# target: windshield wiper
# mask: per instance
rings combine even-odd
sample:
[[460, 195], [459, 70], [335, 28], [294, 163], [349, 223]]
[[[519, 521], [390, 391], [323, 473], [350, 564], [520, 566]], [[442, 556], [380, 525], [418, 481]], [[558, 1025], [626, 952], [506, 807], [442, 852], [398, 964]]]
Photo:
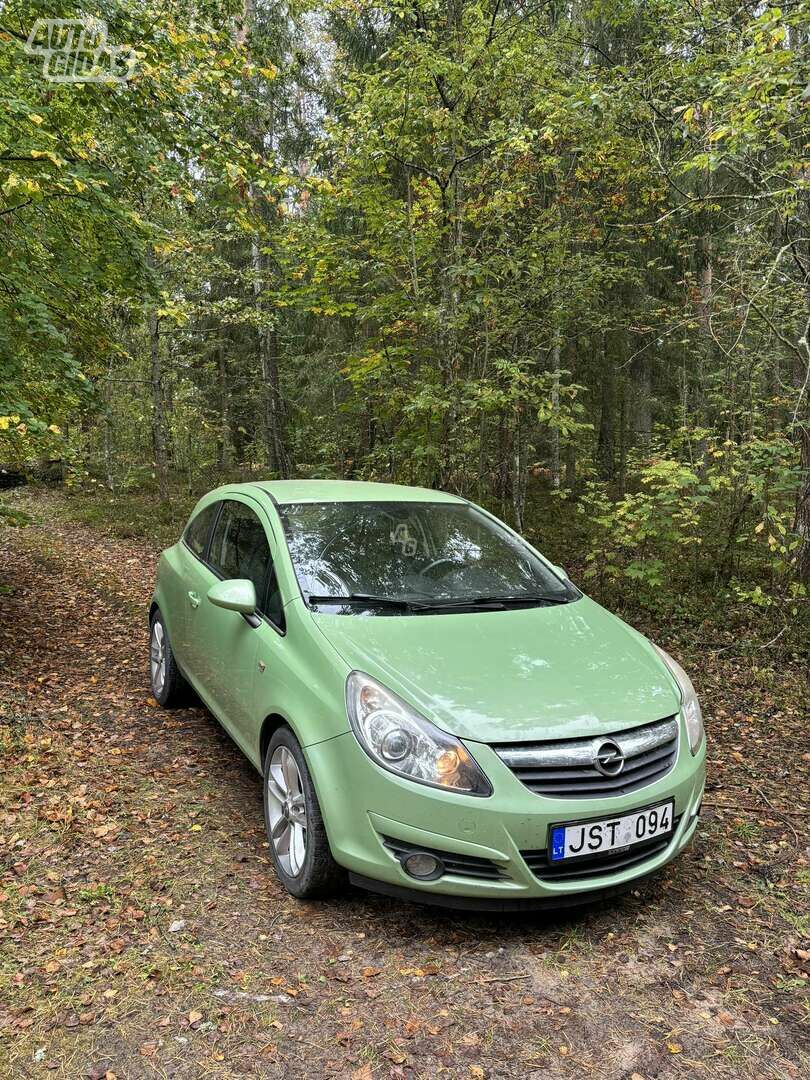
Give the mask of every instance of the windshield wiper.
[[317, 606], [328, 604], [339, 606], [345, 604], [386, 607], [415, 613], [482, 608], [495, 610], [515, 606], [529, 606], [543, 604], [564, 604], [569, 602], [568, 598], [539, 594], [477, 596], [433, 601], [413, 601], [402, 598], [360, 593], [352, 593], [344, 595], [309, 594], [306, 601]]
[[326, 604], [340, 605], [345, 604], [364, 604], [368, 606], [384, 606], [404, 610], [412, 610], [419, 606], [413, 604], [407, 600], [399, 598], [358, 593], [352, 593], [345, 595], [324, 595], [308, 594], [307, 599], [308, 603], [317, 605]]
[[445, 601], [438, 601], [419, 605], [417, 610], [439, 610], [474, 607], [484, 607], [503, 608], [511, 606], [547, 604], [565, 604], [569, 602], [569, 598], [542, 594], [523, 594], [521, 595], [506, 595], [476, 596]]

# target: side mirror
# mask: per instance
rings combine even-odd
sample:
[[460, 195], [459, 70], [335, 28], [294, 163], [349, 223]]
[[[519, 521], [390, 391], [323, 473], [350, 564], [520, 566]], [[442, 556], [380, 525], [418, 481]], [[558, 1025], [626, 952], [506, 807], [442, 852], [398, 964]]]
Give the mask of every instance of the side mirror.
[[216, 606], [248, 616], [254, 615], [257, 605], [257, 601], [255, 589], [253, 582], [247, 579], [230, 579], [216, 582], [209, 590], [207, 594], [208, 600]]

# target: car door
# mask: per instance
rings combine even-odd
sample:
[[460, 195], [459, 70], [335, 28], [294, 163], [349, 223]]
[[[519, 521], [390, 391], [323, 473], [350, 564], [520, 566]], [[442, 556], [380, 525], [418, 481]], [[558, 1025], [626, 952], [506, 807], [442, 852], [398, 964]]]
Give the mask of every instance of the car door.
[[[257, 670], [257, 652], [260, 635], [266, 628], [267, 609], [273, 603], [270, 585], [275, 578], [270, 537], [257, 511], [247, 498], [235, 494], [223, 500], [211, 536], [205, 562], [200, 564], [198, 597], [200, 602], [190, 609], [189, 622], [194, 681], [205, 701], [235, 740], [249, 753], [251, 743], [253, 688]], [[257, 617], [253, 619], [215, 606], [207, 598], [208, 590], [215, 580], [246, 579], [253, 581], [257, 598]]]
[[194, 655], [195, 639], [189, 630], [190, 615], [200, 602], [200, 598], [216, 579], [205, 566], [210, 536], [221, 504], [213, 501], [192, 517], [185, 530], [181, 542], [177, 547], [176, 573], [172, 572], [164, 582], [171, 615], [171, 639], [173, 652], [183, 673], [194, 678], [196, 673], [196, 659]]

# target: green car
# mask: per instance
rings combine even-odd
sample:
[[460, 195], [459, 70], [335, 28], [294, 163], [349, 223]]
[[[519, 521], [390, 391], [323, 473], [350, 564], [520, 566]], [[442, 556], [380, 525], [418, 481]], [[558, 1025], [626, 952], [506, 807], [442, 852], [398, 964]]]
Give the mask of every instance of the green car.
[[665, 652], [582, 593], [564, 574], [497, 518], [461, 497], [431, 490], [375, 483], [312, 480], [235, 484], [216, 489], [199, 501], [180, 541], [161, 554], [150, 615], [150, 664], [153, 695], [164, 707], [183, 703], [192, 687], [263, 776], [265, 819], [275, 869], [289, 893], [302, 898], [324, 895], [345, 879], [371, 890], [447, 906], [501, 910], [585, 903], [619, 891], [672, 860], [694, 837], [705, 785], [705, 742], [700, 706], [687, 673]]

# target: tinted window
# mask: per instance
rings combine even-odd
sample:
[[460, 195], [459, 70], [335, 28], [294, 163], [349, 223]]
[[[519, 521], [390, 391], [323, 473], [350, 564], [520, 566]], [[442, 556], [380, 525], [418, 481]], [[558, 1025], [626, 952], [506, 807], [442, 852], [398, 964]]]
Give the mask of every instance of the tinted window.
[[184, 537], [186, 544], [196, 556], [203, 557], [211, 525], [218, 509], [220, 503], [213, 503], [202, 510], [191, 520], [186, 529]]
[[283, 610], [270, 550], [264, 529], [256, 513], [245, 504], [229, 500], [222, 503], [222, 510], [213, 533], [208, 558], [209, 564], [225, 579], [241, 578], [251, 580], [255, 586], [258, 609], [279, 626], [283, 626]]

